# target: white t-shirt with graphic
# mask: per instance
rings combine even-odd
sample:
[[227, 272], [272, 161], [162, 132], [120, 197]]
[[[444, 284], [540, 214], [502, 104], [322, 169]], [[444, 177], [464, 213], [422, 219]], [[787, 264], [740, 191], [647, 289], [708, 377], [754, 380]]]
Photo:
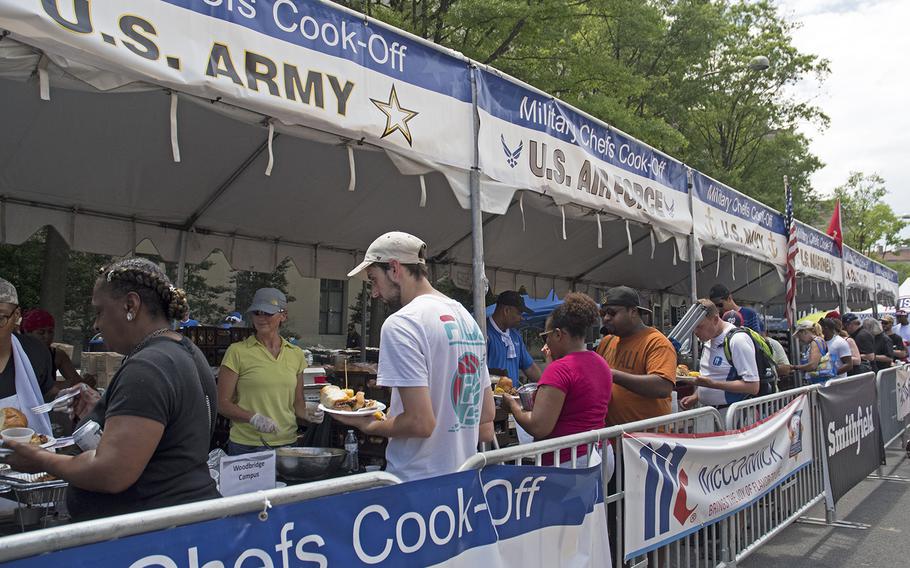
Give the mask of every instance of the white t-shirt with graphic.
[[[489, 388], [490, 383], [486, 360], [486, 341], [476, 322], [460, 303], [442, 295], [426, 294], [417, 297], [386, 320], [382, 327], [377, 385], [385, 387], [428, 387], [436, 424], [430, 438], [391, 438], [386, 449], [387, 471], [406, 481], [431, 477], [454, 472], [470, 457], [476, 453], [484, 388]], [[404, 411], [397, 388], [393, 388], [389, 414], [394, 416]]]
[[[841, 337], [835, 334], [830, 341], [826, 341], [831, 360], [835, 362], [835, 370], [843, 365], [842, 360], [843, 357], [852, 358], [852, 353], [850, 348], [846, 341]], [[844, 378], [848, 375], [845, 373], [839, 373], [836, 378]]]
[[[724, 328], [720, 335], [711, 340], [704, 345], [700, 362], [699, 373], [708, 378], [718, 381], [742, 380], [748, 382], [759, 382], [758, 369], [755, 356], [755, 347], [751, 338], [747, 333], [737, 333], [731, 338], [730, 347], [733, 363], [732, 367], [725, 356], [723, 345], [725, 337], [736, 327], [724, 321]], [[712, 388], [698, 387], [697, 392], [698, 398], [702, 405], [717, 406], [726, 406], [745, 399], [748, 395], [739, 393], [734, 393]]]

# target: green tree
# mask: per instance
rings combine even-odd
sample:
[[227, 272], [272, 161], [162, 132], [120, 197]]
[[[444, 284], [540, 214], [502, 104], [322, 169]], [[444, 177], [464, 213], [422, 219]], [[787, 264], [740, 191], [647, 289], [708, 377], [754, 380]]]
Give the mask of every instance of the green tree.
[[884, 199], [888, 193], [885, 180], [879, 175], [874, 173], [868, 175], [861, 172], [851, 172], [845, 184], [835, 188], [833, 198], [825, 203], [818, 225], [825, 229], [833, 211], [835, 200], [840, 199], [842, 211], [841, 221], [845, 243], [864, 255], [881, 258], [879, 247], [884, 250], [910, 245], [910, 240], [900, 237], [901, 231], [908, 226], [907, 222], [899, 218]]
[[20, 306], [28, 308], [39, 306], [41, 276], [44, 257], [44, 248], [46, 228], [42, 228], [26, 241], [19, 245], [0, 244], [0, 276], [11, 283], [16, 287]]
[[[206, 273], [214, 263], [207, 259], [197, 264], [185, 264], [184, 287], [190, 308], [190, 316], [205, 325], [218, 325], [224, 317], [225, 306], [227, 302], [225, 297], [232, 289], [227, 285], [213, 285], [206, 279]], [[172, 282], [177, 282], [177, 263], [165, 263], [167, 273]]]
[[233, 272], [230, 279], [234, 292], [231, 302], [237, 311], [243, 312], [250, 306], [254, 294], [257, 289], [266, 287], [277, 288], [286, 294], [289, 303], [295, 301], [294, 297], [288, 295], [288, 283], [287, 274], [291, 261], [286, 258], [277, 265], [274, 271], [270, 273], [246, 271], [241, 270]]

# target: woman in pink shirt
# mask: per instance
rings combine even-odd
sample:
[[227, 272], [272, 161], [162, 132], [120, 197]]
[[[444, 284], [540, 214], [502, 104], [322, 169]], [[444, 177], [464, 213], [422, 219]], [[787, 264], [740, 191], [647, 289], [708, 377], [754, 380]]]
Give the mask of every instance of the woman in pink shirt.
[[[583, 293], [571, 293], [566, 296], [563, 304], [557, 307], [547, 319], [543, 336], [553, 362], [548, 365], [539, 380], [533, 411], [523, 411], [518, 402], [510, 397], [504, 397], [504, 402], [518, 423], [537, 440], [550, 439], [603, 428], [612, 391], [612, 374], [605, 360], [595, 352], [587, 350], [585, 343], [588, 331], [592, 326], [600, 323], [599, 309], [593, 299]], [[587, 446], [578, 446], [577, 454], [579, 465], [587, 465]], [[571, 450], [561, 450], [560, 463], [571, 461]], [[551, 456], [545, 456], [544, 465], [552, 465]]]

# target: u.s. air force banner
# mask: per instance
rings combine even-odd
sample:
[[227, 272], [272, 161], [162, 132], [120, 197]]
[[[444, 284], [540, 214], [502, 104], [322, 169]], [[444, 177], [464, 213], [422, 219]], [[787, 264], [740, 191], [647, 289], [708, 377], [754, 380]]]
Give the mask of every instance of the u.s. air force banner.
[[812, 437], [808, 398], [802, 395], [775, 414], [746, 429], [718, 434], [679, 435], [642, 433], [624, 435], [622, 445], [624, 465], [625, 503], [625, 558], [630, 559], [678, 539], [747, 506], [812, 461]]
[[511, 187], [528, 189], [549, 195], [559, 204], [575, 203], [594, 210], [652, 225], [678, 235], [688, 234], [692, 223], [689, 209], [685, 167], [679, 162], [609, 126], [589, 118], [557, 100], [485, 71], [477, 73], [480, 123], [479, 143], [481, 168], [484, 174]]
[[70, 74], [104, 91], [138, 82], [160, 86], [260, 113], [288, 125], [303, 125], [441, 163], [467, 169], [472, 165], [473, 144], [470, 76], [466, 60], [327, 3], [299, 0], [126, 0], [108, 1], [70, 0], [24, 1], [0, 0], [0, 28], [9, 31], [13, 39], [45, 51]]
[[272, 506], [264, 516], [254, 512], [71, 548], [3, 564], [12, 568], [63, 566], [74, 568], [208, 568], [369, 567], [434, 566], [479, 568], [611, 567], [600, 467], [582, 470], [515, 466], [491, 466], [487, 468], [301, 502]]

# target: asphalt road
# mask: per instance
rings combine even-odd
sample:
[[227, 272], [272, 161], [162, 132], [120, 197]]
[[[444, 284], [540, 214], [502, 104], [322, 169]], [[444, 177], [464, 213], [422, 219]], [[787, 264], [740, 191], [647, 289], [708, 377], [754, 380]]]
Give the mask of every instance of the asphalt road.
[[[871, 525], [865, 530], [794, 523], [738, 565], [742, 568], [769, 568], [776, 567], [799, 568], [876, 567], [886, 568], [910, 566], [910, 463], [896, 441], [887, 452], [887, 465], [882, 468], [885, 475], [907, 478], [905, 482], [867, 479], [848, 493], [837, 505], [837, 520]], [[808, 513], [807, 517], [824, 518], [824, 505], [818, 505]]]

